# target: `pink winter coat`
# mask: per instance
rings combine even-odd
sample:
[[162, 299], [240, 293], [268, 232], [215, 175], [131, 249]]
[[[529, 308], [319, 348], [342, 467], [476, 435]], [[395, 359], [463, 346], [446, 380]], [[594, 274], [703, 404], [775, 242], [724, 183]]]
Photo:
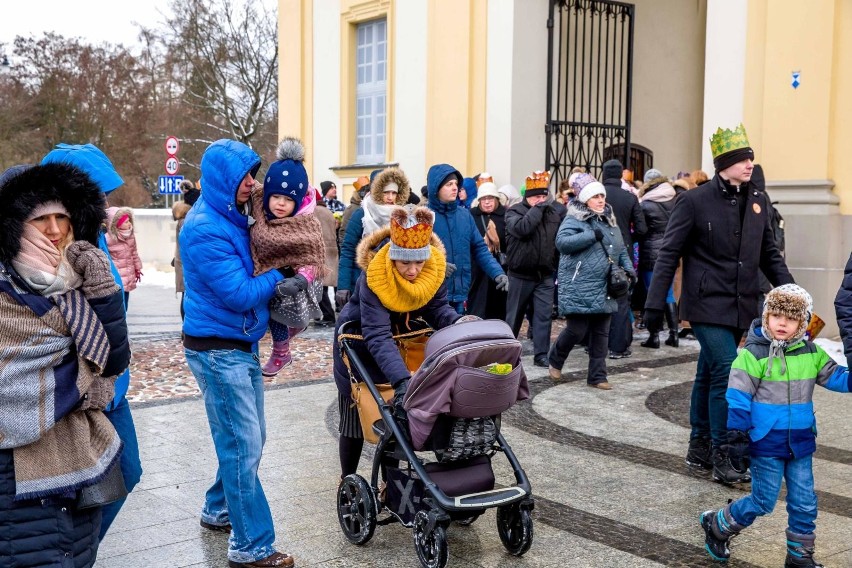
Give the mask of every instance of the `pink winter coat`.
[[[116, 224], [126, 213], [129, 217], [129, 222], [132, 228], [134, 223], [132, 209], [124, 207], [108, 207], [107, 212], [107, 224], [106, 239], [110, 255], [121, 277], [125, 292], [129, 292], [135, 289], [138, 280], [142, 274], [142, 263], [138, 253], [134, 230], [133, 228], [128, 236], [124, 231], [119, 231]], [[127, 229], [127, 223], [123, 228]]]

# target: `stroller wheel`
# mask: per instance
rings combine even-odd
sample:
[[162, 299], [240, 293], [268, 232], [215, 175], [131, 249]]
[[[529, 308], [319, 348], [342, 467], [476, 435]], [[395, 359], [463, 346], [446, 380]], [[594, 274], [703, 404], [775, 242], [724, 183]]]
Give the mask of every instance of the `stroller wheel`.
[[444, 568], [448, 561], [448, 544], [445, 529], [442, 524], [435, 523], [430, 532], [429, 527], [430, 523], [428, 511], [420, 511], [415, 515], [413, 532], [416, 550], [422, 566], [426, 568]]
[[527, 552], [532, 544], [533, 536], [533, 524], [530, 510], [521, 507], [517, 504], [498, 507], [496, 518], [499, 537], [507, 551], [513, 555], [520, 556]]
[[376, 502], [372, 491], [364, 478], [356, 474], [350, 474], [344, 478], [338, 489], [337, 496], [337, 505], [338, 517], [341, 528], [347, 539], [354, 544], [359, 545], [367, 543], [371, 538], [375, 530], [377, 519]]

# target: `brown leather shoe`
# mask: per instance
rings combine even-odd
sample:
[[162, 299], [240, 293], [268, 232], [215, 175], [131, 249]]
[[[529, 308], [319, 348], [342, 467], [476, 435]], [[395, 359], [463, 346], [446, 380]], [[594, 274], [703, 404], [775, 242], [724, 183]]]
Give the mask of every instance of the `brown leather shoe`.
[[242, 563], [229, 560], [228, 562], [229, 568], [256, 568], [279, 567], [291, 568], [295, 565], [294, 558], [287, 554], [277, 552], [265, 558], [248, 563]]
[[561, 380], [562, 376], [562, 373], [560, 369], [556, 369], [555, 367], [551, 366], [549, 366], [548, 370], [549, 376], [551, 380], [556, 381]]
[[612, 386], [607, 381], [603, 381], [603, 382], [591, 384], [588, 384], [589, 387], [595, 388], [603, 390], [612, 390]]

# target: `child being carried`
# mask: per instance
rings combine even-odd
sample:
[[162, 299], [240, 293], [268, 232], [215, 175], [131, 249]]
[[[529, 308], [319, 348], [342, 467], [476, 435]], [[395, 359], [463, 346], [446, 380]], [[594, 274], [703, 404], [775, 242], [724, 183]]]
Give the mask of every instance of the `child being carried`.
[[318, 302], [324, 270], [325, 256], [321, 225], [313, 214], [316, 205], [317, 191], [310, 185], [304, 165], [304, 147], [298, 139], [287, 137], [282, 140], [276, 152], [278, 160], [270, 165], [264, 178], [262, 192], [259, 183], [251, 195], [252, 215], [255, 221], [251, 228], [251, 250], [256, 275], [276, 267], [285, 278], [276, 287], [276, 293], [270, 301], [270, 319], [269, 326], [273, 341], [272, 352], [269, 359], [262, 367], [263, 376], [274, 376], [293, 361], [288, 341], [304, 330], [310, 320], [320, 316]]

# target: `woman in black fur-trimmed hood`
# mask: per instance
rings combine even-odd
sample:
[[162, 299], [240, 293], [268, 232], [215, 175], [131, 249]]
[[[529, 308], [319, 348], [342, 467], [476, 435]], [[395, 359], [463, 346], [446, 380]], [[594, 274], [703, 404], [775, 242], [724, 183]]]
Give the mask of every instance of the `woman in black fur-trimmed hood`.
[[5, 512], [0, 528], [0, 556], [15, 566], [93, 566], [96, 557], [101, 519], [101, 507], [81, 508], [81, 499], [89, 487], [120, 475], [121, 440], [101, 410], [112, 400], [115, 376], [126, 368], [130, 357], [122, 295], [112, 276], [108, 258], [96, 245], [105, 214], [105, 197], [87, 174], [67, 164], [14, 167], [0, 175], [0, 226], [0, 350], [12, 354], [0, 370], [0, 510]]

